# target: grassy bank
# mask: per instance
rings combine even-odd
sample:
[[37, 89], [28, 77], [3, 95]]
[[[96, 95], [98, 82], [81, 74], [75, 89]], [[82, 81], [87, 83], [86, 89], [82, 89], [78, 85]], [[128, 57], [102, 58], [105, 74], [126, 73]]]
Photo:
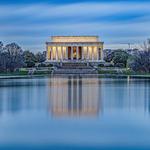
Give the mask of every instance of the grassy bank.
[[1, 74], [0, 72], [0, 76], [21, 76], [28, 75], [28, 72], [2, 72]]
[[[2, 72], [1, 71], [0, 76], [24, 76], [31, 75], [30, 73], [29, 75], [29, 70], [25, 68], [21, 69], [19, 71], [11, 72]], [[34, 75], [42, 75], [51, 74], [51, 70], [50, 69], [48, 70], [36, 70], [31, 74]]]
[[138, 79], [150, 79], [150, 73], [135, 72], [129, 69], [124, 68], [122, 69], [118, 69], [120, 70], [116, 69], [112, 68], [113, 69], [105, 69], [107, 70], [100, 69], [99, 68], [98, 73], [101, 77], [114, 78], [119, 78], [117, 77], [122, 78], [126, 78], [128, 77]]
[[[145, 73], [142, 74], [142, 73], [138, 73], [138, 72], [123, 71], [123, 72], [118, 72], [113, 70], [100, 70], [98, 71], [98, 74], [114, 74], [114, 75], [119, 75], [120, 74], [120, 75], [149, 75]], [[150, 75], [150, 74], [149, 74]]]
[[[150, 78], [150, 73], [144, 73], [138, 72], [134, 72], [129, 69], [124, 68], [120, 69], [112, 68], [99, 68], [98, 70], [98, 74], [96, 75], [100, 75], [102, 77], [129, 77], [127, 76], [138, 78], [138, 77], [141, 78]], [[0, 78], [2, 79], [6, 77], [7, 78], [16, 78], [14, 77], [18, 78], [38, 76], [46, 76], [51, 74], [52, 73], [51, 68], [45, 69], [46, 70], [42, 69], [39, 69], [35, 70], [33, 74], [29, 74], [29, 68], [23, 68], [18, 71], [12, 72], [4, 72], [0, 73]]]

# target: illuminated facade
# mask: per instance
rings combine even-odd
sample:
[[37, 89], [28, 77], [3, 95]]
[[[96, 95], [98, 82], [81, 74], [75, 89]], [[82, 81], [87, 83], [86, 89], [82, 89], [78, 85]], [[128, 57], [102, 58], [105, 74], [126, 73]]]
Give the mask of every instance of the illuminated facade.
[[101, 62], [103, 59], [103, 42], [100, 42], [98, 36], [52, 36], [51, 38], [51, 42], [46, 42], [47, 54], [47, 62], [75, 62], [73, 61], [82, 62]]

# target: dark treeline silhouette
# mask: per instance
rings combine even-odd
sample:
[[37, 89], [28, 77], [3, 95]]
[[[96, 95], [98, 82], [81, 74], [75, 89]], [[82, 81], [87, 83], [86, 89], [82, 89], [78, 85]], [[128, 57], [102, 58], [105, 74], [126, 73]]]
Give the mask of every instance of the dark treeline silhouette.
[[[34, 67], [36, 63], [42, 64], [46, 59], [46, 51], [42, 52], [38, 52], [35, 54], [32, 52], [28, 50], [24, 51], [22, 49], [18, 44], [14, 43], [9, 44], [5, 45], [1, 42], [0, 43], [0, 72], [12, 72], [19, 68], [26, 67]], [[113, 62], [114, 66], [117, 67], [127, 67], [131, 69], [132, 71], [146, 73], [150, 73], [150, 49], [146, 49], [145, 47], [145, 50], [140, 51], [136, 50], [138, 51], [134, 54], [128, 54], [126, 51], [122, 50], [116, 50], [110, 53], [106, 54], [105, 58], [103, 59], [107, 62]]]
[[41, 63], [45, 61], [46, 59], [46, 52], [44, 51], [43, 53], [39, 52], [35, 54], [33, 52], [29, 51], [23, 51], [21, 47], [18, 44], [14, 43], [9, 44], [5, 45], [1, 42], [0, 43], [0, 72], [4, 72], [8, 71], [12, 72], [19, 68], [24, 67], [34, 67], [36, 63]]
[[105, 61], [110, 63], [110, 62], [114, 64], [115, 67], [127, 67], [131, 69], [132, 71], [144, 73], [150, 73], [150, 50], [148, 49], [144, 50], [141, 51], [137, 50], [136, 53], [132, 54], [132, 55], [128, 53], [124, 50], [116, 50], [106, 54], [106, 56], [104, 58]]
[[118, 49], [120, 50], [111, 51], [110, 53], [106, 53], [106, 57], [105, 55], [104, 59], [106, 62], [110, 62], [114, 63], [114, 66], [117, 67], [127, 67], [127, 62], [129, 58], [130, 55], [125, 51]]
[[129, 67], [136, 72], [149, 73], [150, 73], [150, 50], [146, 50], [148, 51], [139, 51], [138, 53], [131, 57], [130, 58], [128, 61], [128, 67]]

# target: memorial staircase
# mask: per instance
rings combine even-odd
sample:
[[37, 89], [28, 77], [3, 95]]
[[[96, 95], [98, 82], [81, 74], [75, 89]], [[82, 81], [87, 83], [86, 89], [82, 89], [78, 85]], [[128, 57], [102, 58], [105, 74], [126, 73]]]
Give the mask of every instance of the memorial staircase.
[[96, 74], [97, 72], [97, 70], [93, 67], [89, 65], [86, 64], [88, 63], [75, 63], [67, 62], [69, 63], [64, 63], [61, 65], [56, 67], [53, 72], [55, 74]]

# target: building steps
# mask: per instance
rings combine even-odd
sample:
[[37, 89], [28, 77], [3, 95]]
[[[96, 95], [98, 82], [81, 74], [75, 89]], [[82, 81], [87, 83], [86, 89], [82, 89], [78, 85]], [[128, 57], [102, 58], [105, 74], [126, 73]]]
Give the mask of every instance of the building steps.
[[53, 73], [56, 74], [97, 74], [97, 71], [92, 69], [57, 69], [56, 71], [55, 69]]
[[97, 74], [97, 70], [96, 70], [91, 66], [89, 66], [85, 63], [64, 63], [60, 66], [57, 66], [55, 70], [52, 72], [55, 74]]

